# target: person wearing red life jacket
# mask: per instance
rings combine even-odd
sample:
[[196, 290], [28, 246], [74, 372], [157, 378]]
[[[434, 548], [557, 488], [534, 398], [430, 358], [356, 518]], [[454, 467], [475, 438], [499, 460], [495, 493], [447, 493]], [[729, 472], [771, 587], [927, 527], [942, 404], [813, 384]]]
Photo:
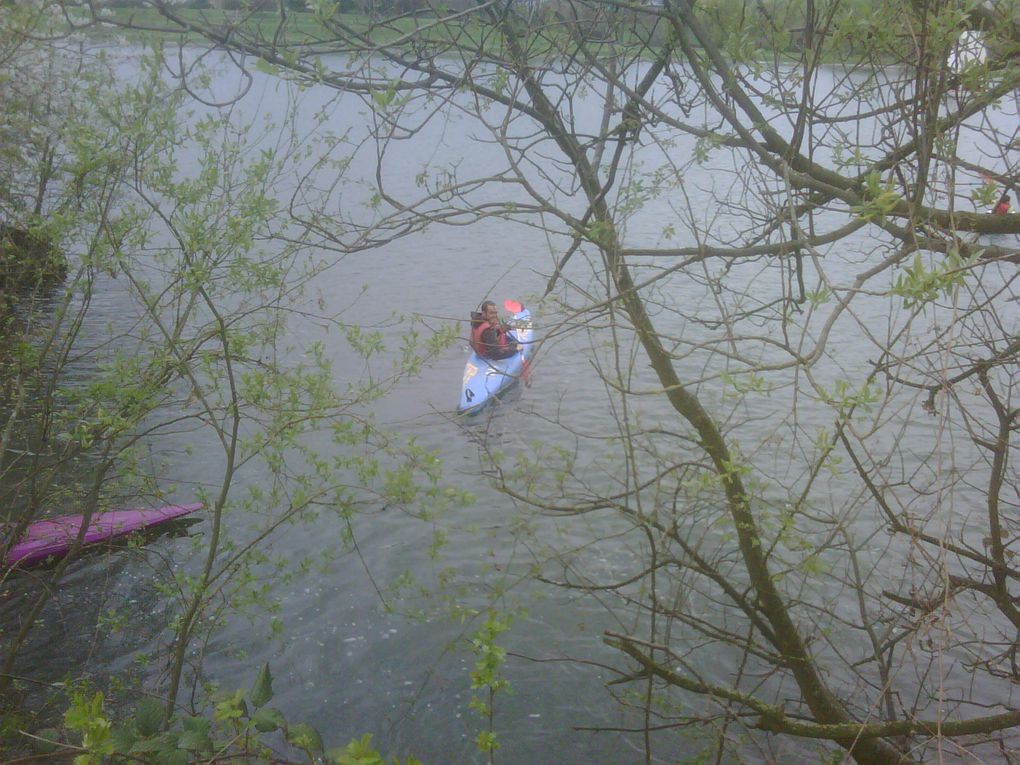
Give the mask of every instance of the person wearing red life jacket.
[[484, 301], [480, 307], [479, 312], [472, 313], [472, 327], [471, 344], [480, 357], [496, 360], [508, 358], [518, 353], [520, 349], [516, 340], [510, 332], [509, 327], [500, 321], [495, 304], [491, 301]]
[[992, 214], [997, 215], [1004, 215], [1010, 212], [1011, 200], [1008, 192], [1004, 192], [998, 202], [992, 210]]

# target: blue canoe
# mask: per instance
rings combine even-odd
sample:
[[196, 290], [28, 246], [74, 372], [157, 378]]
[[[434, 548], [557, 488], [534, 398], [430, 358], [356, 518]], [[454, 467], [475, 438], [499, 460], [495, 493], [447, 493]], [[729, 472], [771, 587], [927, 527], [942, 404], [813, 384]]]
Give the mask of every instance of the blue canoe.
[[519, 382], [525, 370], [525, 365], [533, 350], [533, 328], [529, 309], [521, 308], [508, 323], [516, 340], [522, 347], [522, 351], [508, 358], [497, 360], [482, 358], [473, 349], [466, 364], [464, 372], [458, 413], [469, 415], [477, 414], [490, 402]]

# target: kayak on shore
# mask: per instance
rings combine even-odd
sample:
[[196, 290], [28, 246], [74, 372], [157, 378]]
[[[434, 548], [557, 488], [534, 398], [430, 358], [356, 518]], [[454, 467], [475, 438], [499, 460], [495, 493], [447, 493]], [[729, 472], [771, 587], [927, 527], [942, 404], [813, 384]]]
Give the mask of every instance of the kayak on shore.
[[[61, 516], [30, 523], [18, 542], [11, 546], [4, 560], [4, 568], [25, 568], [49, 560], [55, 560], [66, 555], [77, 539], [85, 522], [84, 515]], [[201, 503], [184, 504], [154, 508], [120, 509], [93, 514], [85, 530], [82, 542], [83, 547], [97, 544], [156, 526], [192, 513], [203, 507]]]

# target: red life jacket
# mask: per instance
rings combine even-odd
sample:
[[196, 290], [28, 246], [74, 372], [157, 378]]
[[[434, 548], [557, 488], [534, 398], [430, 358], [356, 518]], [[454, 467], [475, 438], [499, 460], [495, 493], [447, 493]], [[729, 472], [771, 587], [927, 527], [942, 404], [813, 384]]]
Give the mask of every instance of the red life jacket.
[[[489, 345], [484, 343], [482, 339], [483, 332], [491, 326], [485, 321], [477, 323], [472, 329], [471, 340], [471, 346], [479, 356], [484, 357], [488, 356]], [[500, 349], [504, 351], [509, 347], [509, 341], [506, 332], [501, 328], [497, 326], [496, 330]]]
[[473, 322], [471, 333], [470, 344], [473, 350], [480, 356], [484, 355], [481, 336], [488, 324], [482, 320], [478, 322]]

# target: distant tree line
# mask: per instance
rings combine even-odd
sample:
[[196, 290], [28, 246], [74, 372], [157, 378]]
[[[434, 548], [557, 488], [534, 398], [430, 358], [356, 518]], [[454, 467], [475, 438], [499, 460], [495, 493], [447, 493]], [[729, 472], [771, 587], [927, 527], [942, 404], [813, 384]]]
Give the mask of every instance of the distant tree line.
[[[182, 0], [174, 4], [179, 7], [202, 10], [212, 8], [226, 10], [238, 10], [242, 9], [260, 11], [271, 11], [278, 8], [277, 0]], [[150, 5], [146, 0], [105, 0], [98, 5], [110, 8], [135, 8]], [[307, 11], [305, 0], [285, 0], [285, 7], [292, 11]]]
[[[340, 11], [346, 13], [391, 11], [406, 12], [429, 7], [429, 3], [424, 0], [340, 0]], [[278, 7], [277, 0], [182, 0], [174, 4], [180, 8], [202, 10], [208, 9], [260, 11], [275, 11]], [[145, 0], [105, 0], [101, 6], [115, 9], [144, 7], [151, 4]], [[285, 0], [285, 7], [291, 11], [301, 12], [309, 10], [304, 0]]]

